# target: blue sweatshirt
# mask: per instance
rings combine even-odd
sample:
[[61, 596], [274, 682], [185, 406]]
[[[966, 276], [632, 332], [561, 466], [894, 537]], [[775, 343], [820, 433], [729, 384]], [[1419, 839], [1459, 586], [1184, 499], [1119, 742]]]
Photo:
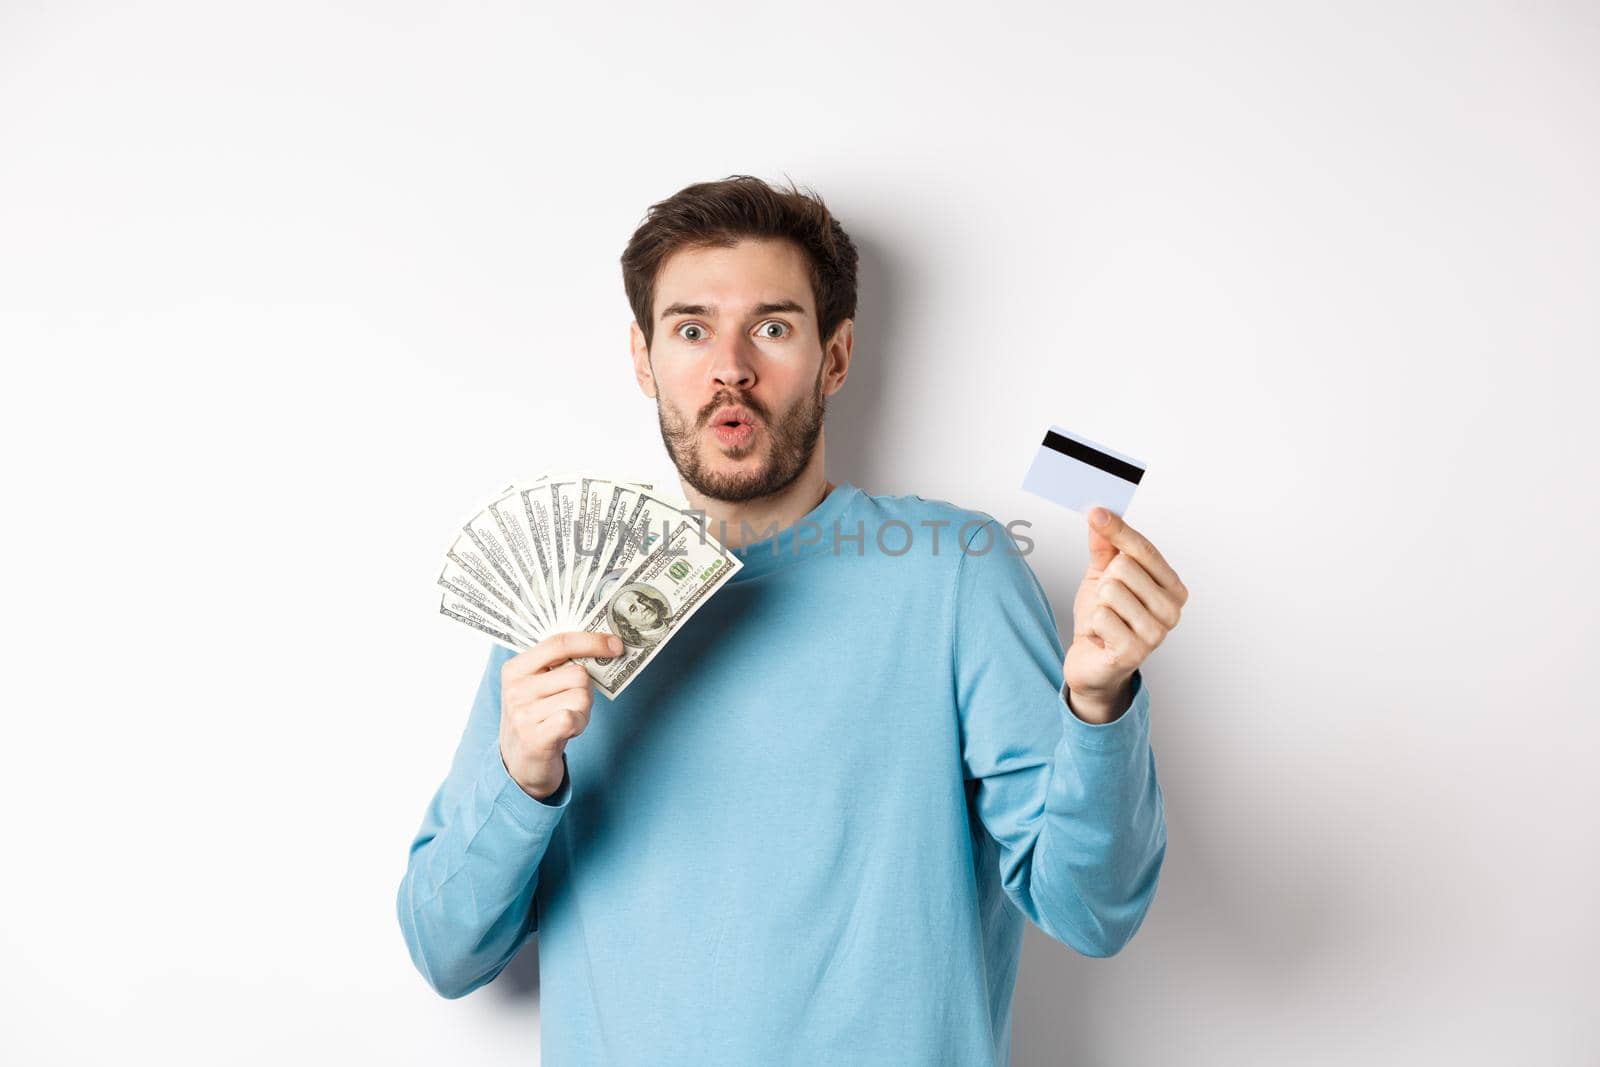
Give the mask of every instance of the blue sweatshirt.
[[543, 1063], [555, 1065], [938, 1065], [996, 1067], [1009, 1063], [1011, 1008], [1026, 918], [1054, 939], [1090, 957], [1115, 954], [1140, 927], [1156, 889], [1167, 836], [1149, 731], [1149, 690], [1136, 672], [1132, 706], [1107, 725], [1079, 721], [1063, 699], [1063, 650], [1052, 609], [1017, 540], [988, 514], [917, 496], [873, 496], [844, 481], [797, 524], [738, 550], [744, 565], [614, 702], [596, 692], [588, 728], [567, 744], [563, 785], [541, 802], [511, 779], [498, 750], [502, 648], [492, 651], [449, 773], [427, 806], [397, 894], [398, 918], [414, 964], [439, 995], [456, 999], [491, 981], [537, 930]]

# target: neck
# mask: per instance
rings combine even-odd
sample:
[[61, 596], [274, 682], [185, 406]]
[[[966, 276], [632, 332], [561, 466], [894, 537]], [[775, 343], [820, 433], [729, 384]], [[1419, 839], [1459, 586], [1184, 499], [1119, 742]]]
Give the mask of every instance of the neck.
[[740, 548], [748, 543], [761, 540], [796, 523], [818, 505], [835, 486], [825, 475], [823, 440], [819, 437], [817, 445], [805, 466], [792, 482], [775, 493], [745, 501], [731, 502], [705, 496], [679, 478], [686, 502], [706, 515], [706, 531], [728, 548]]

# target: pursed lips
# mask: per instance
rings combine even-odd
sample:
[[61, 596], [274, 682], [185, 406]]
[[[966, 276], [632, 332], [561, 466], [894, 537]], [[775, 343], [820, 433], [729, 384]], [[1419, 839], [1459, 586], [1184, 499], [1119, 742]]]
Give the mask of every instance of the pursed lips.
[[752, 413], [746, 408], [730, 406], [719, 409], [711, 419], [709, 425], [714, 428], [721, 426], [731, 427], [741, 425], [756, 426], [756, 420]]

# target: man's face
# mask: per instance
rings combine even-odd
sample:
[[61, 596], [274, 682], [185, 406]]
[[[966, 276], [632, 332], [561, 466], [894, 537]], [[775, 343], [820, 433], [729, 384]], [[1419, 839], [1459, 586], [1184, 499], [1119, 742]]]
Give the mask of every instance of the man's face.
[[633, 329], [634, 363], [642, 389], [657, 399], [661, 433], [668, 452], [684, 481], [709, 498], [737, 503], [780, 491], [798, 475], [814, 451], [823, 426], [825, 397], [842, 386], [852, 323], [842, 324], [826, 354], [821, 340], [804, 252], [787, 241], [746, 239], [733, 248], [691, 248], [678, 251], [663, 264], [656, 281], [654, 338], [647, 352], [637, 323]]
[[617, 605], [621, 615], [638, 628], [648, 630], [659, 626], [661, 620], [659, 614], [651, 603], [638, 595], [636, 591], [627, 591], [619, 596]]

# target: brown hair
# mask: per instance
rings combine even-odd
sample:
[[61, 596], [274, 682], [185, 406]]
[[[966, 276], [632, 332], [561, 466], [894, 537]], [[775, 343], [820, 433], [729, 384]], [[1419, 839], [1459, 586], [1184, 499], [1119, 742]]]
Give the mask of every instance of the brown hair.
[[787, 192], [749, 175], [732, 175], [720, 181], [695, 183], [651, 206], [644, 221], [633, 234], [621, 258], [625, 293], [648, 347], [653, 340], [655, 282], [661, 266], [673, 253], [685, 248], [731, 247], [745, 237], [787, 239], [798, 246], [808, 259], [821, 343], [825, 345], [843, 320], [856, 316], [857, 252], [852, 240], [813, 189], [801, 194], [791, 179]]

